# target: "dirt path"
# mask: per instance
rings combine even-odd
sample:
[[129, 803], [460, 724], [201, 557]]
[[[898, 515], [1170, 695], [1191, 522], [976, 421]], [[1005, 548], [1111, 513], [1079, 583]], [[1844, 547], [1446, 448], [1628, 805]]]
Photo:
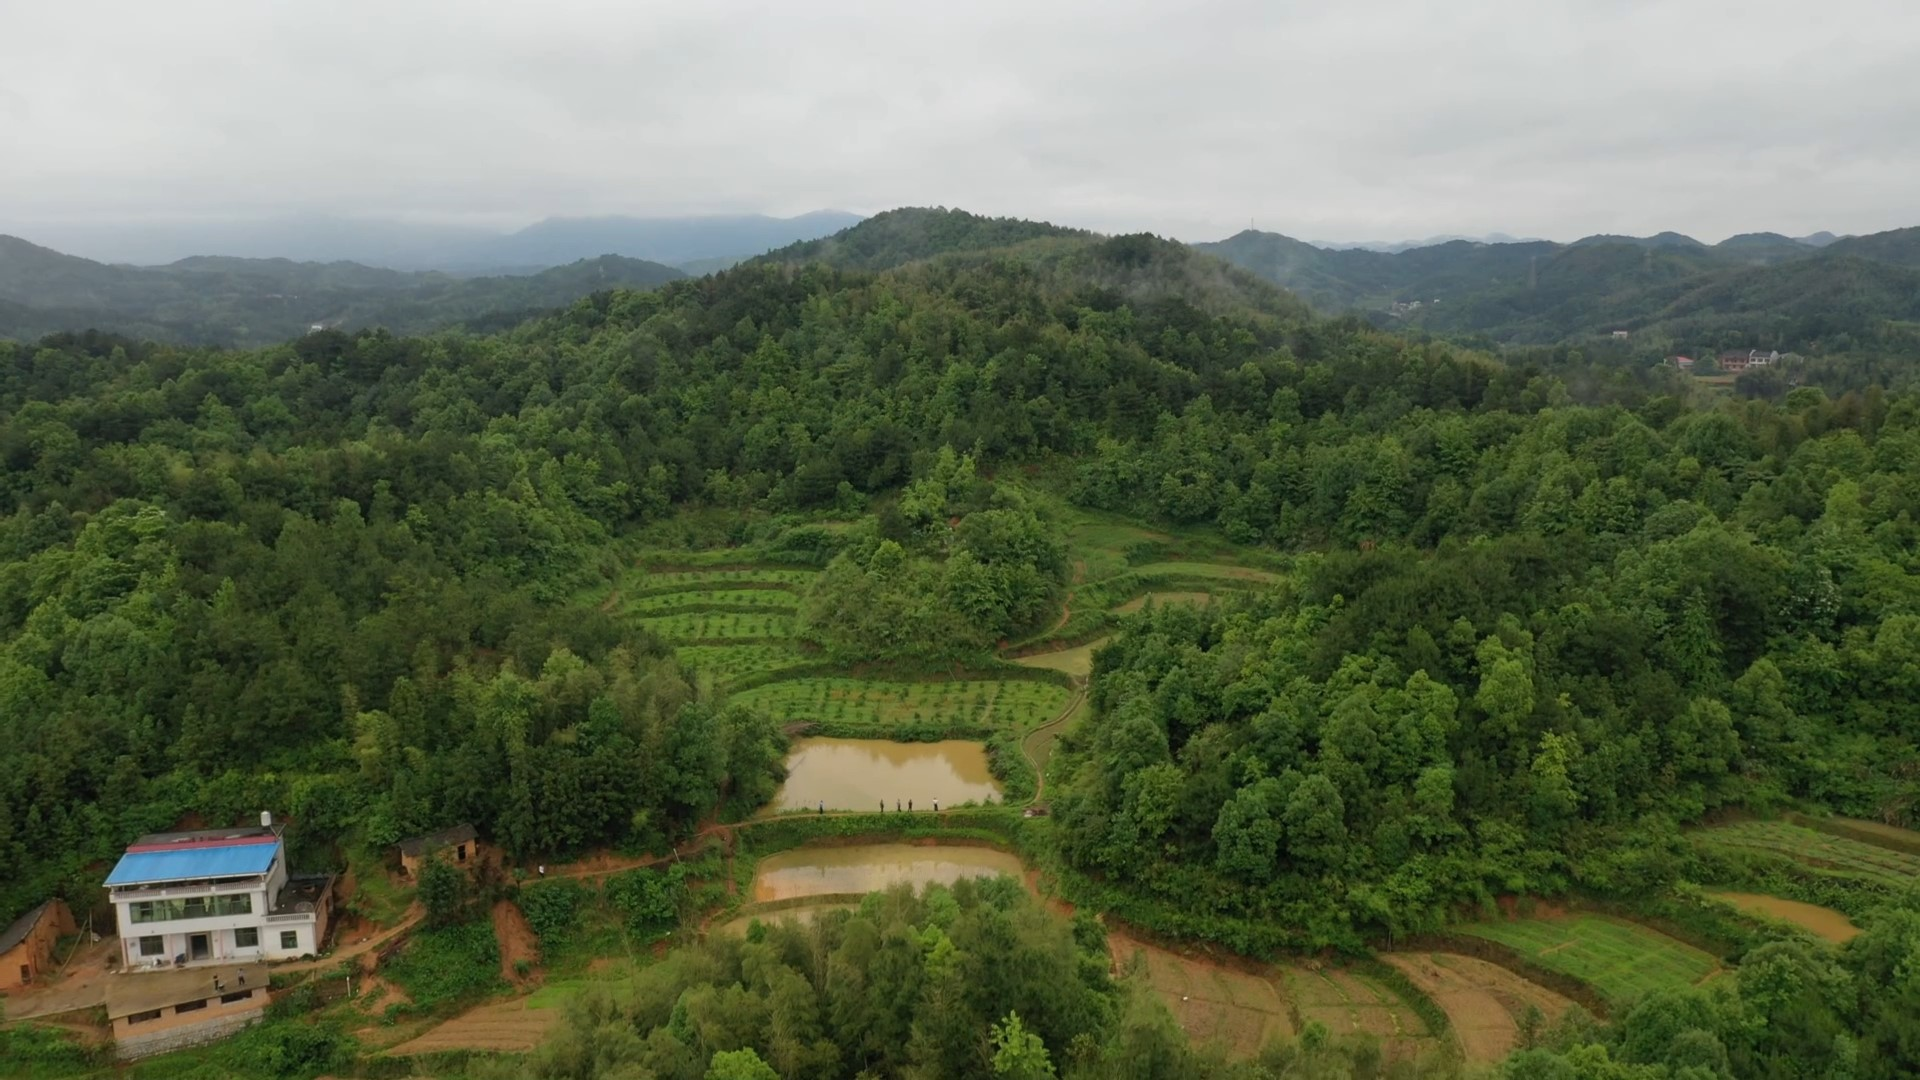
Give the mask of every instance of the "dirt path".
[[520, 970], [523, 963], [530, 970], [540, 961], [537, 939], [520, 908], [509, 899], [501, 899], [494, 904], [491, 914], [501, 960], [501, 977], [510, 984], [521, 985], [527, 980]]
[[1034, 729], [1021, 742], [1022, 753], [1035, 773], [1035, 790], [1029, 805], [1040, 804], [1044, 793], [1044, 765], [1036, 755], [1036, 744], [1044, 738], [1054, 737], [1072, 719], [1087, 697], [1087, 690], [1083, 685], [1069, 701], [1058, 716]]
[[327, 956], [309, 961], [273, 965], [271, 970], [275, 974], [321, 969], [336, 966], [340, 961], [374, 951], [420, 924], [425, 918], [425, 908], [417, 902], [409, 908], [405, 917], [397, 924], [373, 936], [351, 944], [337, 948]]

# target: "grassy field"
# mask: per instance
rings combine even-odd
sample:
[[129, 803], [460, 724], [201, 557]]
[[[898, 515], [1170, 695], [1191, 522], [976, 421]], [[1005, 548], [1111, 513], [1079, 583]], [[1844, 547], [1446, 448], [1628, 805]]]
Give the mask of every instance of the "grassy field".
[[1792, 860], [1814, 868], [1838, 872], [1900, 888], [1920, 875], [1920, 856], [1862, 841], [1834, 835], [1784, 821], [1746, 821], [1706, 829], [1692, 834], [1693, 842], [1704, 847], [1771, 855]]
[[771, 683], [738, 693], [734, 700], [765, 711], [783, 721], [827, 721], [885, 729], [891, 727], [956, 724], [1018, 728], [1038, 724], [1056, 716], [1069, 700], [1069, 690], [1053, 684], [1032, 681], [956, 680], [917, 682], [891, 682], [839, 677], [806, 677]]
[[1653, 990], [1696, 985], [1719, 968], [1716, 960], [1706, 953], [1635, 923], [1596, 915], [1582, 914], [1559, 918], [1530, 919], [1474, 924], [1459, 928], [1461, 932], [1509, 946], [1539, 965], [1569, 975], [1590, 985], [1611, 1001], [1624, 1002], [1634, 1000]]
[[1015, 662], [1023, 666], [1059, 671], [1068, 675], [1083, 679], [1090, 675], [1092, 668], [1092, 653], [1107, 643], [1109, 639], [1102, 638], [1085, 644], [1064, 649], [1030, 655], [1016, 659]]

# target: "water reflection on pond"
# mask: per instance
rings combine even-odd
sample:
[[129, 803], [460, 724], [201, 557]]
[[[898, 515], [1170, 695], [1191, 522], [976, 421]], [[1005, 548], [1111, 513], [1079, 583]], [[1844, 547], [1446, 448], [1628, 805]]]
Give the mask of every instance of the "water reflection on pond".
[[806, 738], [795, 741], [786, 764], [790, 775], [773, 800], [770, 810], [815, 809], [871, 811], [912, 800], [917, 810], [928, 810], [935, 801], [950, 808], [968, 801], [983, 802], [1000, 799], [1001, 789], [990, 773], [983, 743], [954, 740], [925, 743], [902, 743], [874, 739]]
[[839, 847], [795, 849], [769, 856], [759, 862], [752, 886], [752, 901], [761, 902], [803, 896], [860, 893], [884, 890], [902, 882], [919, 887], [930, 883], [951, 884], [964, 878], [1008, 875], [1019, 879], [1025, 869], [1017, 855], [988, 848], [940, 845], [867, 844]]

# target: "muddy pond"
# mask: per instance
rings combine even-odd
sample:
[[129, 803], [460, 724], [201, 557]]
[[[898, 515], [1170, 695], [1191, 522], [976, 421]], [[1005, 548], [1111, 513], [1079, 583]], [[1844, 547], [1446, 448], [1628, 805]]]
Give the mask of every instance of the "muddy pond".
[[1747, 914], [1784, 921], [1803, 927], [1823, 939], [1837, 943], [1843, 943], [1859, 935], [1860, 931], [1844, 913], [1817, 905], [1768, 895], [1734, 892], [1716, 892], [1709, 895], [1729, 903]]
[[936, 802], [948, 808], [967, 802], [999, 801], [1002, 790], [989, 771], [984, 743], [955, 740], [921, 743], [904, 743], [873, 739], [803, 738], [794, 743], [787, 761], [789, 776], [775, 796], [768, 812], [811, 809], [875, 811], [884, 803], [889, 811], [911, 799], [917, 811], [927, 811]]
[[808, 896], [860, 893], [884, 890], [906, 882], [918, 888], [928, 884], [951, 884], [964, 878], [1008, 875], [1019, 879], [1025, 871], [1021, 860], [1013, 854], [983, 847], [886, 843], [831, 847], [808, 847], [777, 853], [759, 861], [753, 881], [751, 900], [761, 902]]

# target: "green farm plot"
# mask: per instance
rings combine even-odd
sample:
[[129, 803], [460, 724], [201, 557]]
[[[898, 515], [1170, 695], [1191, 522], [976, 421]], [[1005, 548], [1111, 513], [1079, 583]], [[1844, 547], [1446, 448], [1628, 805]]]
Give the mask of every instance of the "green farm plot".
[[744, 678], [775, 672], [809, 663], [809, 657], [790, 645], [777, 643], [754, 643], [731, 645], [683, 645], [675, 647], [675, 653], [685, 666], [712, 674], [720, 683], [732, 683]]
[[1525, 955], [1531, 961], [1585, 982], [1613, 1001], [1626, 1002], [1658, 989], [1696, 985], [1719, 968], [1715, 957], [1650, 929], [1618, 919], [1583, 914], [1562, 918], [1521, 920], [1474, 924], [1459, 928], [1461, 932], [1503, 944]]
[[1280, 575], [1272, 572], [1251, 567], [1205, 562], [1176, 561], [1150, 563], [1131, 568], [1133, 573], [1146, 578], [1214, 578], [1258, 584], [1269, 583], [1279, 580]]
[[1706, 848], [1763, 854], [1784, 858], [1815, 868], [1833, 871], [1899, 887], [1920, 876], [1920, 856], [1834, 835], [1784, 821], [1746, 821], [1705, 829], [1691, 835], [1694, 842]]
[[681, 591], [722, 590], [740, 587], [797, 591], [803, 590], [817, 574], [815, 570], [771, 567], [750, 567], [706, 570], [681, 570], [658, 572], [638, 571], [629, 578], [624, 588], [629, 594], [640, 595]]
[[794, 618], [787, 613], [684, 612], [668, 615], [641, 617], [638, 621], [651, 632], [673, 643], [689, 643], [731, 641], [782, 641], [792, 639], [794, 632]]
[[782, 589], [729, 589], [688, 590], [640, 595], [625, 604], [626, 610], [637, 615], [660, 614], [689, 610], [792, 612], [798, 607], [798, 594]]
[[792, 721], [824, 721], [882, 728], [924, 725], [1030, 726], [1054, 718], [1071, 698], [1066, 688], [1049, 683], [1018, 680], [956, 680], [921, 682], [885, 682], [833, 677], [811, 677], [776, 682], [736, 693], [735, 701], [761, 710], [778, 719]]

